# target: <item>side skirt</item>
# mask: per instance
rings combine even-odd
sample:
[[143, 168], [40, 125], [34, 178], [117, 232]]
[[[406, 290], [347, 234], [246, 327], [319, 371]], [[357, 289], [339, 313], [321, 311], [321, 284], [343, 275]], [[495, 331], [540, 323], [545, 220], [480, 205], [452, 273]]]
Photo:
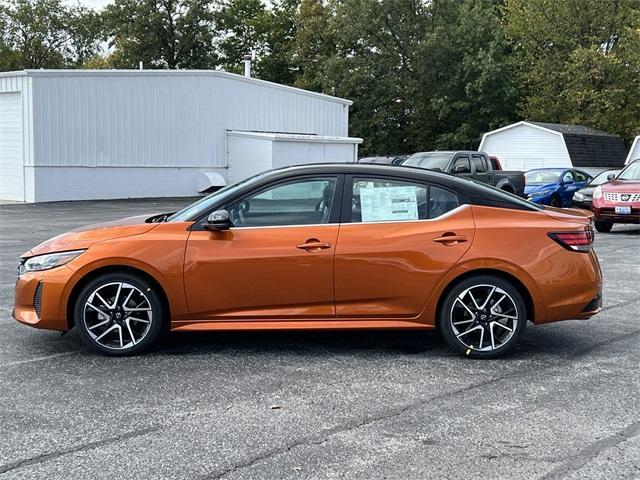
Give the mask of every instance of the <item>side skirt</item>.
[[200, 321], [172, 321], [171, 326], [171, 331], [204, 331], [227, 330], [307, 330], [382, 329], [415, 329], [430, 330], [436, 327], [415, 321], [399, 320], [383, 320], [353, 319], [329, 320], [323, 319], [321, 320], [292, 320], [286, 321], [260, 320], [212, 321], [208, 320]]

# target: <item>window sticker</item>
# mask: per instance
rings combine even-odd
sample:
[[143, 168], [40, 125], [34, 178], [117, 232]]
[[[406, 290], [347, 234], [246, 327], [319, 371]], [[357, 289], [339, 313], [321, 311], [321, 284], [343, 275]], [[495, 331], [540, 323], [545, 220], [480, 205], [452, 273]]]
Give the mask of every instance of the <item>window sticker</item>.
[[418, 208], [416, 190], [416, 186], [393, 186], [387, 187], [375, 186], [370, 183], [360, 188], [361, 214], [363, 223], [364, 222], [407, 220], [418, 220]]

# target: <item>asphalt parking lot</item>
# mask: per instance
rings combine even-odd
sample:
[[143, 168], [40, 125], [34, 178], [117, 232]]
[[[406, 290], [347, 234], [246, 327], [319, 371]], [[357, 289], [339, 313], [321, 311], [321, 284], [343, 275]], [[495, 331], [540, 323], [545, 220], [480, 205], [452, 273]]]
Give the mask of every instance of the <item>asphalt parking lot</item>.
[[640, 465], [640, 227], [616, 226], [611, 234], [597, 234], [595, 246], [605, 275], [604, 311], [589, 321], [571, 321], [528, 329], [523, 343], [510, 358], [492, 361], [474, 361], [454, 356], [436, 334], [429, 332], [351, 332], [170, 334], [152, 354], [129, 358], [107, 358], [87, 352], [73, 332], [67, 335], [28, 328], [10, 318], [18, 256], [35, 244], [76, 226], [147, 212], [169, 211], [184, 204], [185, 200], [127, 201], [0, 205], [0, 478], [181, 478], [350, 478], [543, 478], [639, 478]]

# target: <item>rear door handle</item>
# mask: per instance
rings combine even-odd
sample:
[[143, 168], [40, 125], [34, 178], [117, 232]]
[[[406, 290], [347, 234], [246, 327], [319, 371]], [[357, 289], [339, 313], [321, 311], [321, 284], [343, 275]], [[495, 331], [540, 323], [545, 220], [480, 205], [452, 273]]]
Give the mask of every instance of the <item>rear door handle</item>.
[[441, 243], [445, 245], [454, 245], [458, 243], [466, 242], [468, 238], [464, 235], [459, 235], [452, 233], [446, 232], [441, 237], [437, 237], [432, 240], [435, 242]]
[[302, 249], [309, 251], [314, 251], [318, 250], [331, 248], [331, 243], [321, 242], [315, 239], [313, 239], [301, 244], [296, 245], [297, 248]]

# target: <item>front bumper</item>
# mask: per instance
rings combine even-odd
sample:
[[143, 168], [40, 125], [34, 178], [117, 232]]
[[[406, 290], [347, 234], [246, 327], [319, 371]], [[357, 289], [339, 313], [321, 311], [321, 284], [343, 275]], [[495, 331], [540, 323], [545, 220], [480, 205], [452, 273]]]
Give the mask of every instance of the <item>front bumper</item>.
[[24, 274], [18, 278], [15, 287], [15, 299], [12, 314], [14, 319], [21, 323], [37, 328], [65, 331], [69, 329], [65, 300], [67, 296], [66, 287], [75, 272], [66, 266], [61, 266], [49, 270]]
[[537, 204], [544, 205], [550, 205], [553, 196], [551, 193], [550, 195], [538, 196], [533, 196], [525, 195], [525, 198], [530, 201]]
[[640, 224], [640, 208], [632, 206], [630, 214], [619, 214], [615, 213], [615, 207], [606, 205], [602, 207], [593, 206], [592, 210], [593, 210], [595, 216], [595, 220], [598, 221], [613, 223], [617, 223]]
[[575, 208], [579, 208], [584, 209], [591, 210], [592, 203], [591, 199], [586, 199], [581, 201], [574, 199], [572, 201], [572, 206]]

